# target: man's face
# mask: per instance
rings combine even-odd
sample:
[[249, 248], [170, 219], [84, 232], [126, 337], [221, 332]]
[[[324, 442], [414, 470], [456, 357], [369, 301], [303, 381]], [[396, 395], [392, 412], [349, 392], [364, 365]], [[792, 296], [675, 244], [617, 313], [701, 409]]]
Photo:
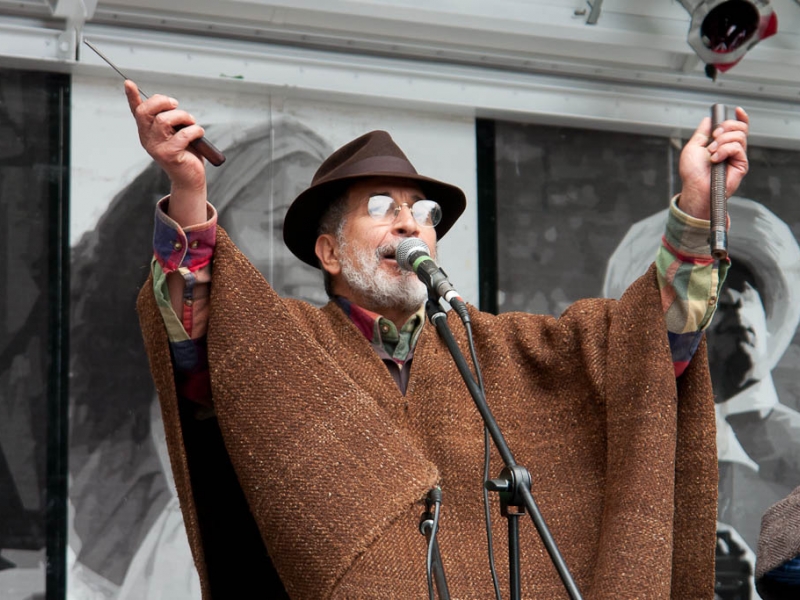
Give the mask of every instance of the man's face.
[[[350, 187], [348, 195], [348, 207], [344, 224], [337, 238], [341, 275], [338, 279], [339, 293], [357, 304], [383, 314], [388, 309], [410, 312], [415, 310], [424, 303], [427, 293], [425, 287], [412, 272], [401, 270], [395, 259], [397, 245], [406, 238], [415, 237], [426, 243], [431, 252], [435, 257], [436, 233], [434, 227], [424, 226], [416, 221], [410, 209], [417, 202], [426, 198], [418, 186], [411, 182], [392, 178], [373, 178], [360, 181]], [[372, 196], [389, 196], [400, 209], [379, 220], [369, 214], [368, 203]]]
[[263, 166], [247, 185], [236, 192], [231, 201], [219, 215], [219, 222], [231, 235], [237, 245], [270, 283], [273, 288], [282, 295], [308, 301], [321, 307], [328, 299], [322, 287], [318, 270], [297, 260], [283, 243], [282, 228], [285, 215], [291, 201], [304, 190], [318, 165], [320, 159], [307, 153], [296, 152], [284, 158]]
[[709, 358], [713, 385], [717, 402], [724, 401], [766, 376], [769, 367], [766, 363], [767, 343], [767, 331], [765, 310], [758, 292], [749, 281], [743, 281], [733, 286], [726, 284], [720, 296], [717, 311], [708, 332]]

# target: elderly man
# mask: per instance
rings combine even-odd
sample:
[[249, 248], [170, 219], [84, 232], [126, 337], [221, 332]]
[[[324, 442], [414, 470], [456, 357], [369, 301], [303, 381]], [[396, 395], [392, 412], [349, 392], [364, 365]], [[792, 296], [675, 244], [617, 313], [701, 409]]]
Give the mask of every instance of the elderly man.
[[[460, 189], [419, 174], [386, 132], [370, 132], [335, 151], [318, 169], [310, 185], [288, 209], [283, 238], [296, 257], [323, 270], [331, 302], [321, 309], [277, 295], [216, 225], [215, 210], [207, 203], [204, 164], [188, 143], [204, 133], [173, 99], [157, 95], [142, 103], [132, 82], [125, 84], [143, 146], [171, 177], [171, 194], [157, 208], [153, 275], [139, 297], [140, 320], [164, 416], [173, 471], [205, 598], [274, 594], [279, 585], [296, 598], [415, 598], [425, 595], [425, 540], [417, 531], [426, 493], [437, 484], [446, 496], [439, 539], [452, 596], [481, 599], [491, 594], [481, 497], [483, 424], [443, 342], [423, 320], [426, 289], [394, 259], [400, 241], [417, 237], [433, 249], [465, 208]], [[579, 301], [559, 318], [520, 314], [494, 316], [468, 308], [489, 403], [518, 461], [530, 468], [536, 499], [579, 587], [588, 598], [712, 598], [713, 581], [716, 469], [713, 434], [714, 411], [701, 331], [713, 314], [720, 275], [706, 248], [710, 164], [727, 160], [729, 195], [746, 172], [747, 115], [741, 110], [712, 133], [709, 119], [703, 121], [681, 154], [682, 195], [675, 201], [659, 263], [633, 284], [621, 301]], [[538, 538], [532, 532], [521, 539], [523, 592], [539, 597], [558, 598], [566, 594]], [[465, 332], [451, 319], [456, 340], [466, 345]], [[504, 536], [495, 537], [499, 556], [505, 555]], [[697, 281], [706, 296], [697, 299]]]

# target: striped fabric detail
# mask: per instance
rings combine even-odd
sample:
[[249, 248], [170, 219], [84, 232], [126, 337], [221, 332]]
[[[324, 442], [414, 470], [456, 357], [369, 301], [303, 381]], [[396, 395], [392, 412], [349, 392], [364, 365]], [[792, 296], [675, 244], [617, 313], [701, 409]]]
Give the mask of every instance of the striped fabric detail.
[[683, 373], [698, 346], [704, 330], [708, 327], [716, 309], [720, 290], [729, 266], [729, 260], [717, 261], [711, 257], [709, 243], [709, 221], [693, 218], [679, 209], [677, 197], [672, 200], [668, 214], [666, 230], [656, 257], [657, 274], [675, 368], [676, 377]]

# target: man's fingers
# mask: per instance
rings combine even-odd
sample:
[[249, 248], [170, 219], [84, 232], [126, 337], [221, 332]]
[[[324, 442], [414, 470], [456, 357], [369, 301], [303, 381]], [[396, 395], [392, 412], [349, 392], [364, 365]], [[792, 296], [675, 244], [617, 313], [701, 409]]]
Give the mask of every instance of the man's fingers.
[[707, 146], [711, 133], [711, 121], [710, 117], [704, 117], [701, 121], [698, 127], [692, 135], [689, 142], [699, 144], [703, 146]]
[[724, 148], [724, 149], [717, 153], [718, 157], [714, 162], [720, 162], [727, 161], [729, 164], [737, 167], [743, 163], [747, 164], [746, 154], [740, 150]]
[[716, 136], [713, 141], [709, 144], [708, 148], [710, 152], [714, 152], [718, 148], [734, 144], [739, 145], [742, 149], [746, 149], [747, 141], [747, 134], [743, 131], [726, 131]]
[[130, 80], [126, 80], [124, 84], [125, 92], [131, 112], [135, 114], [136, 109], [142, 102], [141, 98], [138, 91], [138, 88], [134, 82]]
[[199, 125], [194, 124], [186, 126], [178, 125], [174, 134], [173, 139], [182, 146], [186, 146], [193, 141], [204, 136], [204, 129]]
[[749, 116], [746, 112], [742, 107], [736, 107], [735, 111], [736, 117], [738, 121], [749, 125]]
[[178, 105], [177, 100], [163, 95], [157, 94], [142, 102], [137, 106], [135, 114], [150, 120], [155, 120], [160, 114], [175, 110]]
[[168, 128], [173, 130], [193, 125], [197, 122], [192, 115], [185, 111], [179, 110], [168, 110], [163, 112], [159, 112], [155, 115], [154, 120], [155, 124], [166, 129]]
[[720, 147], [711, 157], [712, 162], [717, 163], [728, 161], [729, 165], [739, 169], [743, 165], [747, 166], [747, 156], [742, 147], [736, 144], [731, 144]]
[[177, 100], [173, 98], [160, 94], [156, 94], [148, 99], [143, 100], [139, 92], [137, 85], [132, 80], [126, 80], [124, 84], [125, 93], [128, 101], [129, 107], [135, 117], [148, 117], [152, 118], [163, 112], [173, 110], [178, 106]]
[[736, 108], [736, 119], [727, 119], [716, 128], [712, 133], [713, 139], [719, 144], [723, 144], [732, 141], [739, 141], [745, 149], [747, 142], [747, 134], [749, 130], [749, 115], [740, 107]]
[[182, 110], [177, 110], [178, 103], [176, 99], [160, 94], [156, 94], [146, 100], [142, 100], [137, 85], [132, 80], [126, 80], [124, 86], [130, 109], [136, 118], [142, 135], [152, 139], [176, 137], [176, 141], [184, 145], [205, 135], [202, 128], [196, 125], [196, 119], [189, 113]]
[[740, 135], [731, 135], [727, 137], [728, 138], [716, 140], [709, 145], [708, 150], [711, 154], [713, 162], [718, 162], [732, 156], [740, 156], [746, 159], [746, 139]]

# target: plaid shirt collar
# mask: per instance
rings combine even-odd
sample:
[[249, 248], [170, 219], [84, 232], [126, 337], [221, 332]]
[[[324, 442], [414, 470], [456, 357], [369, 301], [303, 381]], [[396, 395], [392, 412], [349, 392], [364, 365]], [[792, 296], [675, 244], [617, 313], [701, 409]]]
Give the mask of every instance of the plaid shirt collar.
[[332, 298], [370, 343], [375, 347], [381, 357], [391, 359], [400, 365], [411, 359], [415, 345], [424, 325], [424, 305], [398, 330], [393, 322], [376, 313], [363, 308], [340, 296]]

